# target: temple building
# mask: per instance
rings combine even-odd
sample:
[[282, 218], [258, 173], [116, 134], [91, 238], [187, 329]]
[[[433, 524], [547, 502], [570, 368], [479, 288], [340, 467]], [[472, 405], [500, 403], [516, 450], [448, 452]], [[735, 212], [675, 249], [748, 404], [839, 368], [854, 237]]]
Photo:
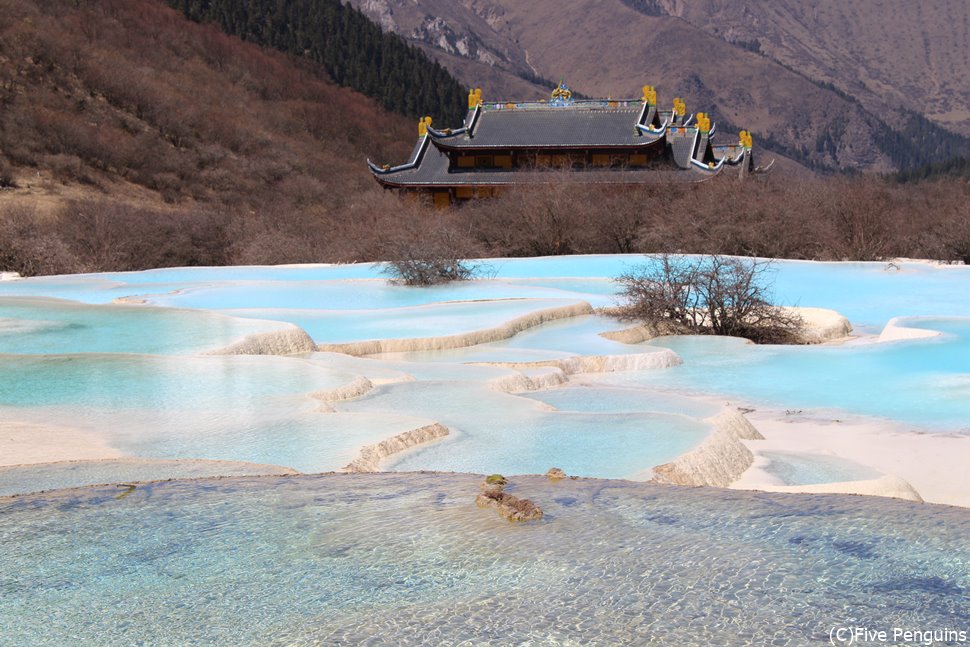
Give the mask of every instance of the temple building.
[[751, 134], [744, 130], [732, 143], [714, 145], [715, 126], [705, 113], [687, 116], [684, 102], [677, 98], [670, 109], [659, 109], [655, 88], [644, 86], [641, 100], [576, 100], [562, 82], [548, 101], [486, 103], [479, 88], [469, 92], [468, 113], [460, 129], [433, 129], [431, 116], [419, 120], [418, 139], [408, 162], [397, 166], [368, 164], [377, 181], [386, 188], [433, 194], [435, 204], [446, 205], [456, 200], [490, 196], [509, 186], [563, 181], [604, 184], [627, 184], [695, 182], [711, 178], [727, 167], [738, 167], [741, 175], [768, 170], [754, 166]]

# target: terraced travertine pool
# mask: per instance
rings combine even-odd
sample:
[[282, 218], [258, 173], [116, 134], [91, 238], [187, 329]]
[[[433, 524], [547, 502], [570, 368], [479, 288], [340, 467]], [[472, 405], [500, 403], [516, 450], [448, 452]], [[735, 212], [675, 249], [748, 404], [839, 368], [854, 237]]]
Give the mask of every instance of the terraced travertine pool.
[[[289, 324], [301, 326], [320, 344], [412, 337], [447, 337], [496, 327], [531, 313], [584, 302], [596, 307], [614, 304], [612, 277], [646, 258], [625, 256], [489, 260], [494, 279], [428, 288], [391, 286], [373, 265], [169, 269], [130, 273], [38, 278], [0, 283], [0, 368], [9, 378], [0, 383], [0, 408], [5, 419], [79, 428], [100, 436], [124, 455], [157, 459], [187, 458], [275, 464], [307, 471], [340, 469], [359, 447], [433, 420], [452, 428], [449, 438], [390, 460], [387, 467], [476, 471], [543, 472], [550, 464], [566, 464], [578, 475], [639, 478], [700, 442], [710, 429], [705, 419], [726, 401], [860, 415], [929, 433], [966, 434], [970, 417], [970, 308], [966, 301], [970, 269], [907, 262], [893, 269], [884, 264], [777, 262], [774, 286], [779, 302], [832, 308], [847, 316], [860, 333], [877, 333], [893, 317], [924, 317], [908, 324], [942, 332], [935, 338], [885, 344], [850, 344], [822, 347], [758, 347], [718, 338], [661, 339], [638, 345], [621, 344], [598, 334], [623, 325], [603, 316], [579, 316], [551, 321], [487, 343], [358, 359], [327, 353], [287, 357], [200, 356], [248, 335], [265, 334]], [[572, 376], [573, 386], [542, 392], [509, 394], [495, 384], [523, 371], [522, 362], [545, 362], [578, 356], [647, 355], [673, 349], [683, 363], [658, 370], [630, 370]], [[376, 387], [365, 397], [337, 404], [338, 413], [321, 414], [308, 394], [340, 388], [362, 377], [375, 377]]]
[[[805, 644], [826, 640], [825, 623], [866, 623], [928, 628], [957, 625], [968, 616], [967, 510], [882, 499], [757, 494], [585, 480], [555, 485], [531, 478], [513, 480], [548, 512], [542, 524], [515, 527], [471, 505], [479, 477], [436, 475], [294, 477], [241, 476], [342, 470], [366, 447], [439, 423], [449, 434], [383, 458], [382, 470], [535, 474], [556, 466], [580, 477], [647, 480], [654, 467], [690, 453], [717, 432], [715, 417], [727, 408], [771, 420], [765, 440], [744, 442], [757, 457], [743, 480], [773, 486], [811, 486], [902, 478], [927, 500], [970, 507], [970, 422], [970, 268], [913, 264], [776, 262], [775, 293], [781, 303], [834, 309], [851, 320], [857, 336], [836, 346], [756, 346], [725, 338], [664, 338], [628, 345], [599, 335], [629, 324], [576, 310], [614, 305], [615, 277], [643, 256], [488, 260], [495, 278], [426, 289], [389, 285], [372, 265], [176, 269], [0, 281], [0, 498], [0, 529], [0, 626], [15, 645], [66, 641], [135, 644], [163, 634], [169, 642], [357, 643], [389, 636], [425, 643], [613, 644], [654, 640], [687, 644]], [[365, 358], [333, 352], [241, 356], [217, 354], [242, 338], [270, 340], [301, 326], [318, 345], [418, 339]], [[45, 489], [209, 476], [230, 478], [32, 494]], [[893, 322], [939, 335], [877, 344], [876, 336]]]

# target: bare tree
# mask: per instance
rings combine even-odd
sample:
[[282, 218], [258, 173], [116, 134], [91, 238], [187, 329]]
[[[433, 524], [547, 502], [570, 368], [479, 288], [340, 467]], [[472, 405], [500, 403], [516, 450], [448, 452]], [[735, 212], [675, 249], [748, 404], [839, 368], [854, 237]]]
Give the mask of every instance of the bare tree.
[[714, 255], [692, 257], [662, 254], [655, 263], [634, 268], [615, 279], [620, 285], [621, 317], [638, 320], [664, 333], [729, 335], [747, 338], [759, 343], [797, 343], [803, 323], [798, 314], [771, 304], [770, 285], [772, 261]]
[[467, 240], [452, 228], [439, 224], [417, 236], [398, 235], [385, 244], [385, 255], [387, 259], [381, 266], [381, 272], [395, 282], [411, 286], [430, 286], [454, 281], [469, 280], [482, 276], [484, 268], [482, 264], [474, 263], [463, 258], [462, 250], [468, 247]]

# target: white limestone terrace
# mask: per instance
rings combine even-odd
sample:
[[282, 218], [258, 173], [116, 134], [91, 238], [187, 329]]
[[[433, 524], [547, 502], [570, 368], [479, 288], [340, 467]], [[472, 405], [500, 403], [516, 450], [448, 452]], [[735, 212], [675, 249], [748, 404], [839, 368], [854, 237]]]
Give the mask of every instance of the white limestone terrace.
[[[966, 352], [970, 312], [962, 297], [970, 283], [970, 269], [923, 264], [778, 262], [774, 288], [780, 302], [798, 306], [814, 326], [806, 341], [841, 343], [794, 347], [763, 347], [717, 338], [653, 339], [641, 329], [616, 334], [620, 324], [591, 312], [614, 304], [612, 277], [647, 259], [635, 255], [488, 260], [496, 278], [428, 289], [388, 285], [373, 265], [171, 269], [147, 272], [16, 280], [0, 284], [0, 369], [21, 379], [0, 384], [0, 456], [33, 450], [20, 464], [68, 460], [191, 460], [276, 466], [302, 472], [346, 469], [431, 469], [473, 472], [542, 473], [552, 464], [584, 476], [663, 480], [698, 485], [855, 492], [970, 505], [963, 495], [970, 487], [959, 466], [968, 460]], [[577, 409], [570, 401], [586, 386], [599, 395]], [[739, 406], [764, 440], [742, 433]], [[871, 344], [881, 334], [895, 343]]]

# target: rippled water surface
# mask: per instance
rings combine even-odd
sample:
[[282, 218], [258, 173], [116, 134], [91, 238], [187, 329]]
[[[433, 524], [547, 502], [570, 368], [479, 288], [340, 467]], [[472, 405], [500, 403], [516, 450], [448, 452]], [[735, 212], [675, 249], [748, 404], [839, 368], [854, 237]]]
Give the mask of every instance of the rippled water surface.
[[594, 480], [551, 483], [540, 477], [515, 479], [510, 489], [537, 502], [547, 514], [539, 523], [511, 524], [473, 503], [480, 477], [457, 475], [385, 475], [234, 479], [86, 489], [0, 500], [0, 623], [5, 643], [34, 645], [95, 644], [495, 644], [578, 645], [659, 644], [700, 645], [826, 645], [830, 629], [836, 625], [922, 628], [963, 626], [970, 610], [970, 517], [964, 509], [837, 496], [805, 497], [672, 488]]
[[[220, 358], [199, 355], [256, 332], [279, 330], [282, 322], [300, 324], [319, 343], [388, 338], [445, 336], [493, 327], [529, 313], [582, 300], [599, 307], [614, 304], [617, 285], [610, 279], [650, 259], [634, 255], [485, 260], [490, 279], [424, 289], [389, 284], [376, 265], [184, 268], [0, 282], [0, 415], [5, 419], [83, 427], [123, 453], [146, 458], [199, 458], [280, 464], [304, 470], [337, 469], [361, 446], [434, 420], [450, 427], [450, 437], [391, 458], [385, 465], [400, 469], [543, 472], [554, 464], [588, 476], [646, 477], [651, 467], [695, 446], [711, 427], [703, 420], [729, 401], [792, 409], [822, 409], [883, 419], [926, 432], [967, 433], [970, 423], [970, 268], [920, 264], [777, 262], [772, 277], [778, 302], [832, 308], [846, 314], [861, 333], [877, 333], [892, 317], [924, 315], [908, 324], [943, 332], [936, 338], [892, 343], [813, 347], [758, 347], [725, 338], [665, 338], [642, 345], [621, 344], [599, 334], [627, 325], [599, 315], [547, 322], [506, 339], [470, 347], [407, 353], [351, 362], [331, 356]], [[671, 368], [572, 377], [570, 386], [513, 396], [500, 390], [555, 386], [554, 368], [522, 366], [580, 355], [629, 355], [659, 350], [672, 348], [684, 362]], [[328, 415], [308, 394], [346, 387], [364, 377], [374, 377], [373, 387]], [[863, 470], [829, 466], [781, 469], [782, 480], [802, 479], [813, 470], [862, 479]], [[538, 383], [506, 386], [518, 370]], [[120, 296], [147, 305], [113, 305]]]

